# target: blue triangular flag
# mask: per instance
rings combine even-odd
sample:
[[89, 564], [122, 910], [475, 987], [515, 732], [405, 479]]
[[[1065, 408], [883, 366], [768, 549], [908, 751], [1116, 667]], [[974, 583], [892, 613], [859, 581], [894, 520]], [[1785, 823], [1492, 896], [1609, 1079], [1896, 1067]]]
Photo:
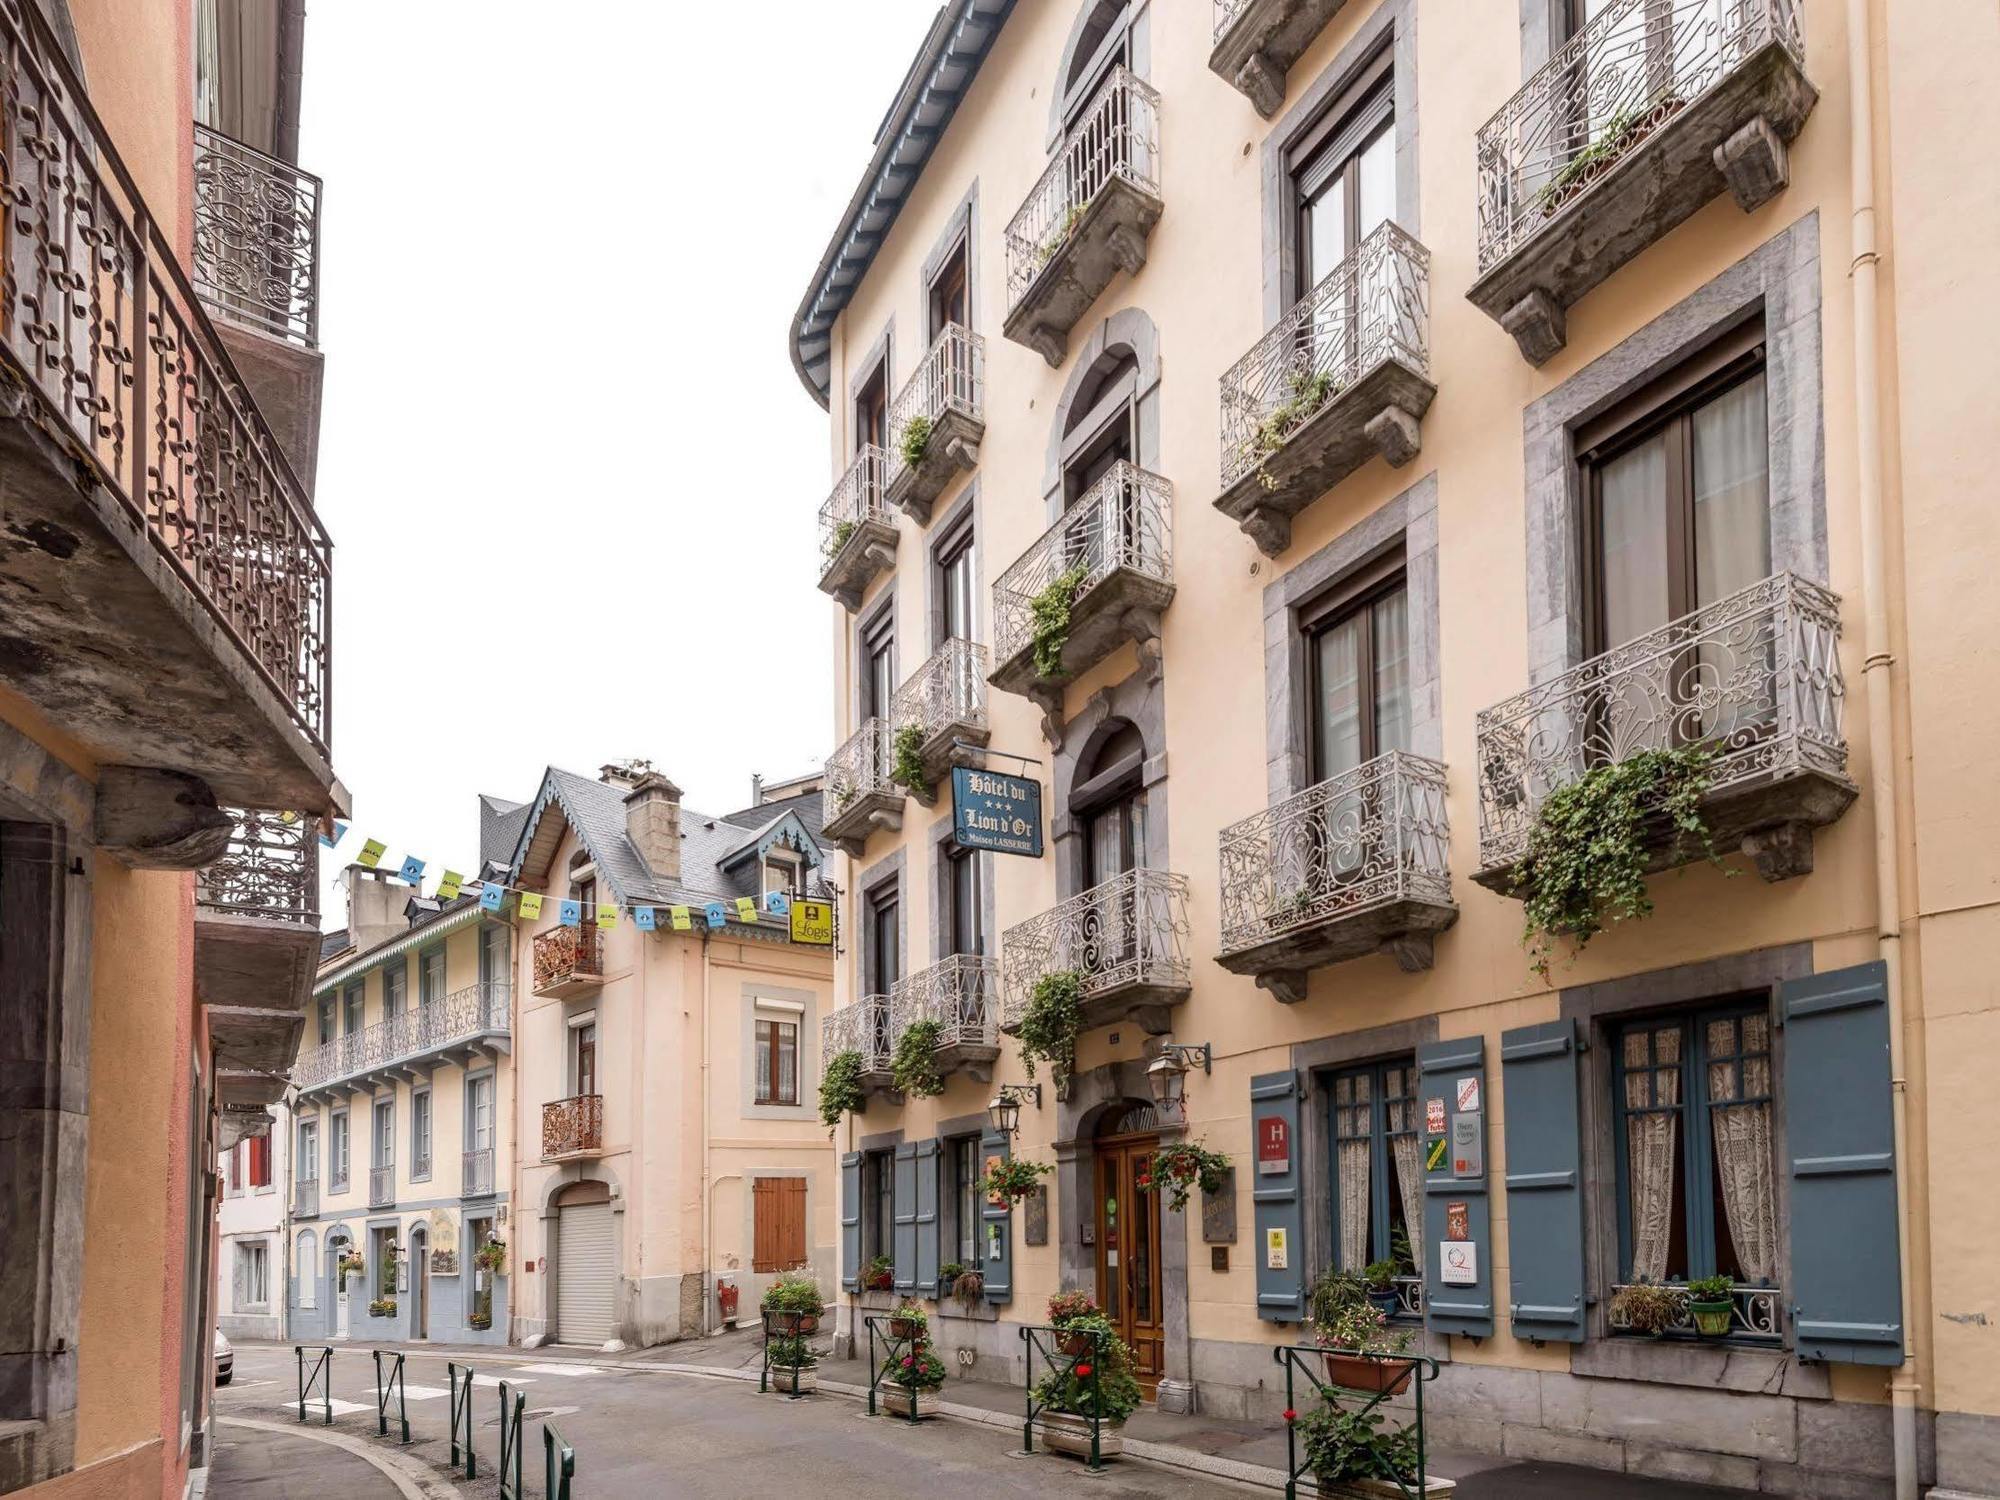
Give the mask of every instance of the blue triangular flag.
[[559, 920], [565, 926], [580, 927], [582, 923], [582, 906], [579, 900], [563, 900], [559, 906]]
[[335, 848], [344, 837], [351, 825], [336, 819], [333, 825], [333, 834], [329, 836], [323, 832], [319, 835], [320, 844], [329, 849]]
[[656, 930], [656, 920], [654, 907], [649, 906], [634, 906], [633, 911], [634, 923], [638, 930], [650, 932]]
[[725, 927], [727, 922], [727, 910], [723, 902], [715, 901], [707, 904], [705, 908], [705, 915], [708, 926], [712, 929], [719, 929]]
[[503, 904], [506, 888], [495, 882], [487, 882], [483, 887], [480, 899], [480, 906], [487, 911], [499, 911]]
[[784, 892], [772, 891], [766, 894], [764, 904], [766, 913], [775, 916], [786, 916], [789, 912], [789, 901]]
[[405, 858], [400, 871], [400, 876], [403, 881], [413, 886], [421, 886], [426, 862], [413, 856]]

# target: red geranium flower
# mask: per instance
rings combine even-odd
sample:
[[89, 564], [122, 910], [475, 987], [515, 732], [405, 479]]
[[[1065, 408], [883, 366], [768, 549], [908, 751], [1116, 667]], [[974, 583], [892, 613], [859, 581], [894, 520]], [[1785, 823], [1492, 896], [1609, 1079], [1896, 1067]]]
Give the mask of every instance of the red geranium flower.
[[906, 1357], [903, 1362], [904, 1368], [909, 1368], [913, 1366], [915, 1362], [914, 1357]]
[[1092, 1373], [1093, 1367], [1087, 1363], [1078, 1365], [1075, 1370], [1076, 1375], [1081, 1378], [1088, 1378]]
[[1290, 1424], [1296, 1420], [1296, 1413], [1294, 1409], [1287, 1408], [1282, 1415], [1286, 1423]]

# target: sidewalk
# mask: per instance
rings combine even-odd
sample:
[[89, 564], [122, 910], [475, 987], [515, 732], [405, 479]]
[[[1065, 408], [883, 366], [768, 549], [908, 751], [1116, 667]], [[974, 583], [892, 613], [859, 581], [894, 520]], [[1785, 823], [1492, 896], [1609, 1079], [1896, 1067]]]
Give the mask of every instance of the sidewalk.
[[220, 1500], [323, 1500], [326, 1495], [338, 1495], [344, 1500], [401, 1500], [402, 1490], [388, 1477], [364, 1458], [308, 1436], [253, 1429], [224, 1418], [219, 1421], [208, 1493]]

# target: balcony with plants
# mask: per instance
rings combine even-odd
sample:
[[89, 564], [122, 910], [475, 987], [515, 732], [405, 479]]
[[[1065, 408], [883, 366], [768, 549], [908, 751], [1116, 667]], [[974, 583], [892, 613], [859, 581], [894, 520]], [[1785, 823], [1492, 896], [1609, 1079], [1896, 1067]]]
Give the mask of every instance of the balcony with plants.
[[880, 447], [864, 445], [819, 510], [821, 569], [819, 588], [852, 612], [857, 610], [872, 580], [894, 568], [898, 531], [885, 500], [887, 457]]
[[1802, 0], [1614, 0], [1551, 57], [1478, 133], [1478, 277], [1467, 295], [1515, 338], [1525, 358], [1539, 366], [1566, 344], [1566, 308], [1726, 190], [1746, 213], [1765, 204], [1789, 183], [1788, 148], [1817, 102], [1817, 91], [1803, 71]]
[[559, 925], [536, 935], [532, 945], [533, 993], [540, 998], [571, 999], [593, 994], [602, 986], [605, 976], [602, 933], [592, 922], [578, 925]]
[[955, 955], [895, 982], [891, 990], [889, 1019], [892, 1039], [892, 1069], [898, 1090], [907, 1097], [930, 1097], [942, 1091], [945, 1080], [958, 1071], [981, 1083], [991, 1083], [993, 1063], [999, 1055], [1000, 990], [998, 962], [982, 955]]
[[934, 787], [953, 765], [976, 763], [990, 736], [986, 701], [988, 658], [984, 646], [954, 637], [948, 640], [899, 687], [892, 700], [893, 733], [891, 780], [927, 805], [934, 801]]
[[820, 1107], [822, 1118], [831, 1130], [843, 1114], [863, 1112], [869, 1099], [879, 1097], [899, 1106], [904, 1097], [896, 1082], [894, 1009], [890, 995], [876, 994], [863, 997], [822, 1017]]
[[928, 525], [933, 505], [956, 476], [976, 468], [984, 432], [984, 339], [956, 323], [945, 325], [892, 405], [888, 415], [887, 501], [921, 525]]
[[870, 718], [826, 761], [823, 791], [822, 832], [826, 838], [854, 858], [860, 855], [869, 837], [877, 831], [900, 831], [906, 790], [896, 777], [895, 737], [888, 719]]
[[1347, 0], [1213, 0], [1213, 46], [1209, 69], [1249, 99], [1263, 119], [1275, 118], [1285, 99], [1288, 71]]
[[1173, 599], [1172, 486], [1166, 479], [1121, 461], [1078, 500], [999, 577], [993, 588], [997, 664], [989, 680], [997, 688], [1032, 698], [1050, 715], [1059, 715], [1063, 685], [1109, 655], [1123, 640], [1134, 640], [1150, 669], [1157, 672], [1160, 616]]
[[1003, 1031], [1020, 1039], [1024, 1061], [1049, 1058], [1060, 1082], [1070, 1073], [1074, 1038], [1083, 1031], [1132, 1018], [1150, 1035], [1171, 1030], [1171, 1009], [1186, 999], [1191, 989], [1187, 876], [1138, 868], [1098, 884], [1005, 931], [1002, 941]]
[[1232, 972], [1256, 976], [1257, 983], [1286, 1004], [1304, 1000], [1311, 970], [1378, 952], [1390, 954], [1407, 973], [1430, 968], [1434, 936], [1454, 924], [1459, 913], [1451, 893], [1445, 767], [1436, 761], [1394, 750], [1309, 788], [1223, 830], [1220, 836], [1221, 940], [1218, 962]]
[[511, 983], [501, 979], [472, 985], [387, 1017], [364, 1028], [301, 1053], [290, 1069], [290, 1081], [303, 1099], [336, 1092], [372, 1093], [378, 1085], [420, 1080], [442, 1062], [465, 1067], [511, 1051]]
[[1004, 337], [1039, 352], [1051, 367], [1060, 366], [1067, 353], [1068, 334], [1120, 271], [1135, 275], [1145, 264], [1149, 234], [1163, 211], [1159, 177], [1159, 94], [1122, 66], [1114, 68], [1083, 116], [1064, 136], [1050, 164], [1006, 228], [1008, 285]]
[[1378, 455], [1398, 468], [1419, 452], [1421, 420], [1435, 395], [1429, 360], [1429, 252], [1396, 224], [1387, 221], [1374, 230], [1278, 322], [1221, 380], [1221, 492], [1215, 506], [1240, 524], [1266, 555], [1276, 557], [1290, 545], [1292, 518], [1353, 471]]

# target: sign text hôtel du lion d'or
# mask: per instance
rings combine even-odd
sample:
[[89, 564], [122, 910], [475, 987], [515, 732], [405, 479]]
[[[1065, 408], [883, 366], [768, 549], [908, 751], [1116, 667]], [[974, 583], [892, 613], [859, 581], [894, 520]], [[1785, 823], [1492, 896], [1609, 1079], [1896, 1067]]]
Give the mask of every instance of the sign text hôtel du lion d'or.
[[1043, 854], [1042, 787], [1039, 781], [958, 766], [953, 770], [954, 836], [959, 847], [1039, 857]]

